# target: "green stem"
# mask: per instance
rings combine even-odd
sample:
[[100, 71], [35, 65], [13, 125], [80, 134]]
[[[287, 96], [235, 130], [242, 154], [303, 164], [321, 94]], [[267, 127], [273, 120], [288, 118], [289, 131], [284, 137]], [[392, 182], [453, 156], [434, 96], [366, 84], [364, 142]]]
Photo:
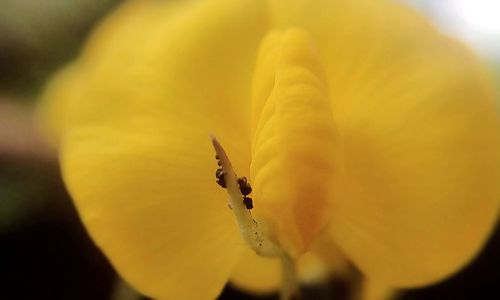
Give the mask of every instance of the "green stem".
[[299, 291], [297, 275], [295, 263], [293, 259], [287, 254], [282, 254], [281, 259], [282, 284], [280, 296], [280, 300], [290, 300], [299, 298]]

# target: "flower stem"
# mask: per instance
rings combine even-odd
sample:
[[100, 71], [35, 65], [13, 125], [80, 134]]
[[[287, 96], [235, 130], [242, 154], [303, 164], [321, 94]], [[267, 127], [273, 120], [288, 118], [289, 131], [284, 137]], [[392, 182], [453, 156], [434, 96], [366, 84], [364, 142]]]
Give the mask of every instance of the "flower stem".
[[298, 284], [296, 269], [294, 260], [287, 254], [283, 254], [281, 257], [282, 286], [280, 296], [280, 300], [295, 300], [300, 298]]

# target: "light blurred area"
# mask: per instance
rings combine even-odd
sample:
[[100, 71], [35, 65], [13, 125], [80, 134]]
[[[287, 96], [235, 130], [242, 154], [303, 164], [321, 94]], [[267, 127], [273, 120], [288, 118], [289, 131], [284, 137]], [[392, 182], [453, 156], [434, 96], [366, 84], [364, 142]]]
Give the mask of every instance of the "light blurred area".
[[498, 111], [500, 111], [500, 0], [441, 0], [437, 1], [429, 0], [400, 0], [415, 7], [428, 16], [430, 20], [440, 28], [443, 33], [459, 39], [465, 43], [470, 47], [482, 58], [492, 75], [496, 90]]
[[[97, 22], [121, 1], [117, 0], [0, 0], [0, 279], [0, 299], [115, 299], [138, 299], [138, 295], [119, 279], [107, 260], [91, 241], [79, 220], [77, 214], [60, 178], [56, 153], [41, 141], [34, 125], [33, 116], [34, 103], [43, 85], [53, 72], [77, 55], [83, 42]], [[496, 75], [497, 88], [500, 92], [500, 0], [400, 0], [422, 11], [445, 33], [461, 39], [477, 52]], [[464, 270], [449, 280], [424, 289], [402, 292], [400, 300], [423, 299], [500, 299], [500, 235], [498, 231], [476, 261]], [[318, 290], [307, 291], [312, 295], [336, 295], [336, 300], [346, 299], [345, 284], [334, 281], [328, 291]], [[256, 298], [244, 295], [228, 287], [219, 299], [278, 299], [274, 296]], [[493, 298], [486, 297], [487, 293], [493, 293]]]
[[467, 44], [485, 60], [495, 77], [494, 79], [497, 85], [497, 94], [500, 99], [500, 1], [494, 0], [400, 0], [410, 4], [424, 12], [444, 33], [461, 40]]
[[442, 0], [438, 1], [426, 0], [409, 0], [410, 3], [424, 11], [443, 31], [463, 40], [474, 48], [480, 54], [493, 61], [500, 62], [500, 1], [494, 0]]

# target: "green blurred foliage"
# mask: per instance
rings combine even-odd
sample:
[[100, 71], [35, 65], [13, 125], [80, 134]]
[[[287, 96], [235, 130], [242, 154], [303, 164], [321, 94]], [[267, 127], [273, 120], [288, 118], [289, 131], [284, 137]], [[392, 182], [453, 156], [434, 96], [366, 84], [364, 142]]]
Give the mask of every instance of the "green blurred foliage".
[[31, 168], [27, 166], [21, 166], [17, 164], [4, 164], [0, 171], [0, 234], [11, 231], [27, 222], [35, 217], [37, 213], [47, 205], [48, 199], [48, 188], [46, 174], [44, 168]]

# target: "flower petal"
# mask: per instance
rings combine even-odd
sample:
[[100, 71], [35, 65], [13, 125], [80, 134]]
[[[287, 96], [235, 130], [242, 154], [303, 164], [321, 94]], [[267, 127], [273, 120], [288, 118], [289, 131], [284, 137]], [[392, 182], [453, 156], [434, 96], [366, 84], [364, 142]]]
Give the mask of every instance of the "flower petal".
[[[256, 255], [253, 251], [246, 249], [243, 253], [238, 263], [231, 276], [231, 282], [237, 287], [251, 293], [264, 294], [278, 291], [281, 283], [281, 267], [279, 258], [267, 258]], [[327, 264], [321, 256], [314, 252], [306, 252], [295, 261], [297, 274], [301, 283], [313, 285], [327, 280], [332, 270], [338, 275], [343, 274], [341, 269], [329, 270], [326, 266]], [[337, 265], [343, 264], [340, 256], [340, 261]]]
[[272, 1], [273, 23], [277, 26], [303, 26], [315, 40], [326, 69], [334, 118], [342, 139], [345, 173], [342, 177], [332, 210], [331, 233], [344, 252], [369, 276], [384, 283], [400, 286], [410, 286], [426, 284], [450, 275], [470, 260], [478, 251], [491, 230], [498, 214], [500, 195], [500, 165], [499, 126], [490, 85], [479, 64], [464, 46], [443, 36], [420, 16], [399, 4], [388, 1], [317, 1], [313, 3], [301, 0]]
[[245, 249], [238, 263], [231, 276], [231, 282], [237, 287], [252, 293], [259, 293], [259, 294], [275, 292], [279, 289], [281, 281], [281, 273], [280, 260], [276, 258], [268, 258], [259, 256], [253, 251], [249, 249]]
[[[216, 163], [208, 135], [214, 131], [224, 144], [238, 170], [249, 173], [249, 93], [252, 67], [265, 22], [264, 5], [251, 0], [227, 1], [133, 1], [122, 8], [97, 32], [72, 71], [78, 72], [78, 76], [63, 78], [53, 87], [55, 94], [69, 102], [67, 122], [63, 131], [61, 153], [64, 177], [83, 221], [94, 239], [125, 279], [142, 292], [155, 298], [168, 299], [214, 299], [228, 280], [232, 268], [244, 246], [240, 238], [235, 221], [226, 205], [226, 194], [215, 182]], [[78, 93], [64, 91], [67, 85], [74, 86]]]
[[262, 44], [254, 78], [254, 96], [253, 103], [254, 137], [252, 149], [251, 177], [254, 187], [255, 207], [254, 211], [256, 218], [269, 225], [277, 236], [278, 241], [290, 255], [296, 256], [306, 251], [319, 231], [325, 224], [328, 217], [327, 208], [332, 196], [330, 183], [334, 181], [336, 169], [335, 152], [340, 153], [336, 147], [337, 139], [323, 72], [313, 43], [305, 31], [297, 29], [292, 29], [282, 32], [278, 31], [269, 33]]
[[68, 127], [69, 118], [68, 113], [71, 109], [71, 102], [79, 98], [78, 81], [79, 74], [72, 65], [68, 65], [54, 76], [46, 87], [40, 103], [37, 108], [36, 115], [40, 131], [48, 142], [57, 147], [59, 145], [65, 129]]

